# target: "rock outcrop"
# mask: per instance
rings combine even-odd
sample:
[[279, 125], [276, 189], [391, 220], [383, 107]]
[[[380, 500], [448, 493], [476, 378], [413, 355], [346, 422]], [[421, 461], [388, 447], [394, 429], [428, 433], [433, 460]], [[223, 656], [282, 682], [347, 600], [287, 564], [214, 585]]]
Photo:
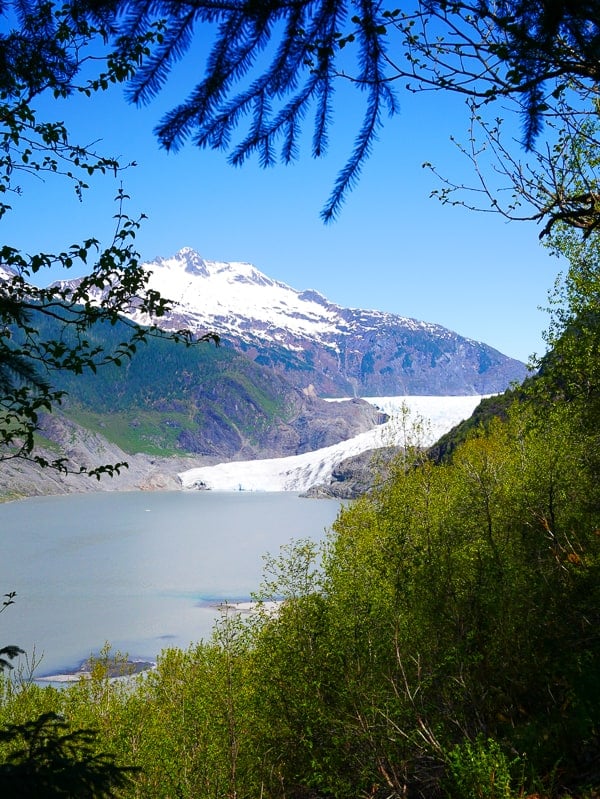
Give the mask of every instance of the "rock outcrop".
[[387, 447], [373, 450], [369, 450], [344, 460], [332, 471], [331, 478], [328, 482], [310, 488], [304, 495], [309, 498], [332, 498], [344, 500], [356, 499], [383, 484], [393, 469], [395, 463], [402, 453], [399, 447]]

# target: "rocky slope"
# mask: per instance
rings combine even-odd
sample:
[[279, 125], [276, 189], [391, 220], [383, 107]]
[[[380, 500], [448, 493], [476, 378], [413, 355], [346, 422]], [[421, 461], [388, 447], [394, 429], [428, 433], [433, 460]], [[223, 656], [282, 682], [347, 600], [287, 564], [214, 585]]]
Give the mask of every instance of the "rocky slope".
[[[188, 457], [176, 457], [162, 458], [140, 453], [134, 455], [125, 452], [119, 447], [102, 436], [77, 425], [62, 415], [44, 416], [41, 422], [41, 432], [45, 440], [35, 452], [51, 461], [59, 454], [68, 458], [67, 467], [74, 472], [67, 475], [50, 468], [42, 468], [31, 462], [19, 459], [0, 461], [0, 501], [35, 496], [117, 490], [175, 490], [181, 487], [177, 475], [180, 470], [213, 462], [209, 459], [195, 459]], [[78, 473], [80, 466], [91, 468], [106, 464], [116, 464], [125, 462], [129, 465], [113, 477], [103, 476], [101, 480]]]
[[[219, 413], [190, 413], [190, 406], [182, 402], [170, 404], [163, 400], [159, 410], [131, 407], [120, 413], [85, 412], [71, 400], [71, 418], [63, 413], [42, 416], [40, 426], [40, 445], [36, 452], [51, 461], [59, 455], [67, 457], [71, 474], [65, 474], [18, 459], [0, 461], [0, 500], [38, 495], [77, 492], [116, 490], [174, 490], [182, 487], [177, 473], [196, 467], [210, 465], [223, 460], [293, 455], [332, 445], [369, 430], [387, 419], [386, 415], [360, 399], [344, 403], [329, 403], [288, 387], [284, 411], [273, 409], [266, 400], [262, 407], [255, 396], [249, 399], [242, 392], [234, 393], [223, 399], [218, 398]], [[103, 476], [101, 480], [78, 474], [80, 467], [91, 468], [124, 462], [129, 466], [113, 477]], [[75, 423], [72, 418], [84, 419], [86, 426]], [[120, 446], [117, 441], [126, 442], [127, 450]], [[175, 444], [169, 453], [168, 442]]]
[[331, 477], [327, 482], [311, 487], [303, 496], [310, 498], [334, 498], [344, 500], [355, 499], [366, 494], [382, 484], [390, 476], [394, 463], [401, 453], [401, 449], [397, 447], [386, 447], [373, 450], [369, 450], [344, 460], [332, 470]]
[[[153, 454], [183, 454], [212, 457], [224, 460], [262, 458], [299, 454], [334, 444], [370, 429], [386, 419], [386, 415], [361, 399], [346, 403], [329, 403], [318, 397], [312, 388], [301, 389], [290, 384], [283, 376], [232, 351], [205, 344], [187, 349], [167, 341], [151, 340], [132, 360], [118, 368], [104, 368], [95, 375], [63, 376], [58, 386], [67, 392], [69, 399], [64, 405], [67, 412], [80, 423], [97, 430], [129, 452], [144, 451]], [[111, 331], [118, 339], [120, 331]]]

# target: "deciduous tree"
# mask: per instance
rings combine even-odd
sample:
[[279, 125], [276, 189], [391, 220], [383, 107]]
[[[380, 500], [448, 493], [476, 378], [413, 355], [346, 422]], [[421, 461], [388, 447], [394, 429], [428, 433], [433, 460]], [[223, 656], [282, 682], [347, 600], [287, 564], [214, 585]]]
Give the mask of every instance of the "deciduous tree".
[[[36, 452], [35, 435], [41, 414], [59, 407], [64, 392], [53, 387], [53, 373], [61, 369], [77, 374], [130, 358], [149, 335], [166, 335], [158, 329], [125, 322], [129, 335], [108, 351], [87, 336], [91, 327], [102, 324], [115, 325], [125, 312], [134, 308], [156, 320], [170, 307], [168, 301], [147, 286], [148, 278], [133, 244], [141, 220], [128, 217], [125, 207], [128, 196], [122, 188], [118, 192], [115, 231], [108, 246], [91, 237], [58, 253], [27, 254], [0, 244], [0, 458], [30, 458], [42, 466], [52, 466], [61, 470], [80, 469], [61, 456], [50, 461]], [[95, 151], [94, 147], [74, 142], [64, 124], [42, 116], [36, 110], [38, 98], [48, 95], [61, 98], [74, 94], [90, 96], [131, 79], [151, 42], [159, 38], [158, 26], [150, 26], [142, 34], [116, 38], [113, 48], [106, 47], [110, 36], [116, 33], [110, 21], [110, 4], [73, 2], [61, 5], [50, 2], [3, 3], [0, 13], [14, 28], [0, 37], [0, 221], [12, 210], [9, 202], [22, 201], [20, 181], [26, 176], [70, 181], [77, 196], [83, 200], [90, 178], [108, 173], [116, 176], [128, 166]], [[76, 284], [60, 283], [43, 289], [32, 284], [47, 268], [86, 268], [89, 274]], [[124, 464], [101, 464], [87, 472], [96, 476], [120, 470]], [[57, 323], [58, 335], [42, 335], [40, 318], [52, 319]], [[173, 340], [190, 342], [187, 332], [168, 334]], [[93, 291], [102, 292], [99, 303], [92, 298]]]

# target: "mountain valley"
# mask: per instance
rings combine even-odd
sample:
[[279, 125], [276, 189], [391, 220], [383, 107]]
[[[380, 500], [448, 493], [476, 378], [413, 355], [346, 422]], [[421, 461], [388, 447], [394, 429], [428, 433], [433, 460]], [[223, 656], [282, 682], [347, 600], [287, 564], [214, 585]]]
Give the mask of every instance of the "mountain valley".
[[[57, 474], [20, 461], [4, 461], [0, 468], [0, 493], [6, 496], [113, 488], [171, 488], [179, 485], [178, 473], [223, 462], [295, 457], [350, 441], [384, 424], [389, 418], [385, 411], [357, 397], [391, 396], [472, 397], [497, 393], [526, 376], [526, 366], [481, 343], [472, 341], [437, 325], [375, 311], [340, 308], [313, 290], [300, 292], [267, 277], [249, 264], [206, 261], [187, 247], [174, 256], [149, 263], [150, 287], [173, 300], [172, 310], [158, 322], [166, 330], [190, 329], [198, 337], [213, 331], [221, 337], [221, 347], [204, 342], [186, 346], [152, 335], [131, 360], [83, 374], [58, 373], [52, 377], [57, 389], [67, 392], [59, 413], [40, 417], [39, 444], [48, 459], [65, 452], [71, 469], [127, 461], [130, 467], [120, 477], [101, 481]], [[93, 325], [86, 334], [90, 345], [113, 351], [129, 335], [126, 323]], [[42, 317], [38, 323], [40, 334], [49, 339], [64, 337], [59, 323]], [[132, 306], [129, 316], [138, 323], [149, 324]], [[325, 398], [347, 398], [348, 402], [326, 402]]]

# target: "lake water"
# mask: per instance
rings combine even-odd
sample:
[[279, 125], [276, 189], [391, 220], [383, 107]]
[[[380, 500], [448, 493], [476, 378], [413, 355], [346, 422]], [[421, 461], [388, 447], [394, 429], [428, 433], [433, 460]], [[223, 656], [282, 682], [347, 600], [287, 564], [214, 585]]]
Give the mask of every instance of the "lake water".
[[210, 635], [219, 602], [247, 600], [260, 583], [264, 553], [278, 554], [281, 546], [297, 538], [322, 539], [341, 507], [338, 501], [302, 499], [291, 493], [200, 492], [105, 493], [38, 498], [0, 505], [0, 594], [17, 591], [16, 602], [0, 615], [0, 646], [16, 643], [31, 656], [44, 656], [35, 673], [37, 677], [72, 669], [107, 642], [132, 658], [153, 659], [166, 646], [184, 646]]

